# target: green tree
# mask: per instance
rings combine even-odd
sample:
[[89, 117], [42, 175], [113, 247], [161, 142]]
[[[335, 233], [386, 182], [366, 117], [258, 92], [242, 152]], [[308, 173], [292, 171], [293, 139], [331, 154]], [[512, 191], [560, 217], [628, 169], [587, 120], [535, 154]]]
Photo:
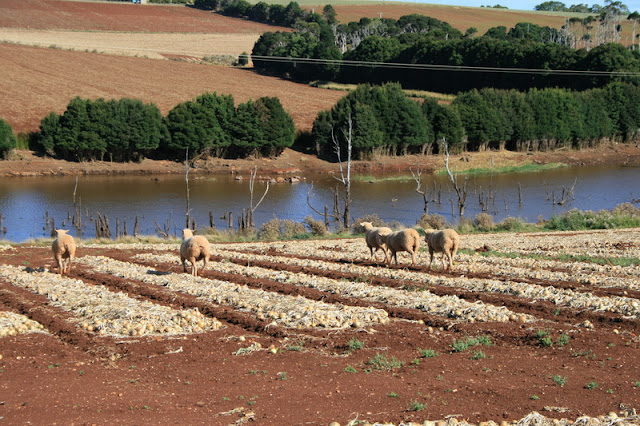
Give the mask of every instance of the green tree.
[[258, 116], [263, 137], [263, 142], [260, 151], [263, 155], [274, 156], [281, 154], [284, 149], [289, 147], [293, 144], [295, 136], [295, 125], [291, 116], [285, 111], [278, 98], [274, 97], [261, 97], [255, 103], [255, 108]]
[[534, 10], [539, 11], [566, 11], [567, 9], [566, 5], [564, 3], [557, 1], [547, 1], [542, 3], [535, 6], [534, 5]]
[[51, 112], [41, 120], [39, 134], [38, 132], [37, 141], [38, 150], [44, 153], [51, 155], [55, 155], [55, 147], [60, 136], [61, 129], [60, 124], [60, 117], [56, 112]]
[[5, 157], [10, 151], [16, 147], [16, 137], [11, 126], [4, 120], [0, 117], [0, 156]]
[[231, 154], [235, 157], [255, 157], [259, 155], [261, 147], [265, 145], [264, 140], [265, 136], [261, 126], [260, 115], [256, 103], [250, 99], [247, 103], [238, 104], [233, 122], [231, 135], [233, 142], [230, 147]]

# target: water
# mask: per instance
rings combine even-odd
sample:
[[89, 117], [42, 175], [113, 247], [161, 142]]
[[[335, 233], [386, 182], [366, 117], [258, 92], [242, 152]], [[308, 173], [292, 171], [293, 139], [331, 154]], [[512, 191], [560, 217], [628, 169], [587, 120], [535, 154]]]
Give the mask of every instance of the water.
[[[5, 239], [15, 242], [50, 236], [50, 229], [46, 227], [47, 216], [54, 219], [56, 227], [70, 229], [72, 235], [79, 235], [69, 220], [74, 214], [74, 198], [82, 213], [83, 239], [95, 236], [95, 224], [92, 220], [99, 213], [108, 217], [111, 230], [115, 235], [116, 221], [126, 222], [127, 232], [132, 234], [135, 217], [139, 220], [138, 234], [156, 234], [156, 228], [168, 226], [170, 233], [178, 235], [185, 224], [186, 188], [184, 175], [164, 175], [160, 176], [84, 176], [76, 177], [42, 177], [4, 178], [0, 183], [0, 213], [3, 218], [1, 227], [6, 229]], [[508, 216], [518, 217], [533, 223], [540, 217], [547, 218], [573, 208], [584, 210], [610, 209], [621, 203], [640, 199], [640, 166], [564, 168], [534, 173], [519, 173], [469, 178], [466, 217], [472, 218], [481, 211], [479, 195], [494, 192], [494, 201], [489, 203], [488, 210], [497, 222]], [[413, 226], [423, 213], [423, 197], [415, 192], [416, 184], [409, 175], [408, 179], [370, 182], [353, 180], [352, 219], [375, 213], [386, 222], [396, 221], [407, 226]], [[303, 182], [272, 184], [264, 200], [253, 215], [257, 226], [274, 218], [302, 221], [308, 216], [321, 219], [306, 202], [311, 189], [310, 203], [317, 211], [324, 211], [324, 205], [333, 208], [333, 191], [338, 181], [329, 175], [308, 175]], [[227, 229], [228, 221], [224, 216], [233, 213], [233, 227], [237, 228], [237, 218], [249, 205], [249, 180], [237, 181], [231, 177], [214, 175], [201, 177], [190, 175], [189, 181], [191, 214], [200, 228], [209, 226], [209, 211], [213, 212], [217, 229]], [[457, 223], [459, 217], [452, 215], [451, 202], [457, 210], [457, 198], [446, 177], [426, 175], [422, 179], [428, 185], [430, 201], [440, 192], [440, 203], [429, 201], [429, 212], [443, 215], [448, 222]], [[575, 182], [573, 196], [563, 205], [552, 204], [554, 191], [559, 202], [563, 188], [568, 191]], [[255, 182], [254, 205], [261, 197], [265, 188], [265, 182]], [[520, 184], [523, 204], [518, 204]]]

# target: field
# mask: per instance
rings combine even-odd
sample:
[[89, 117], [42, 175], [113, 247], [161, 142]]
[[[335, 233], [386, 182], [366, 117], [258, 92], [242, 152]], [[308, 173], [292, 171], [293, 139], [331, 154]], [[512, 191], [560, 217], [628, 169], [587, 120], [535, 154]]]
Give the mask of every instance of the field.
[[[319, 110], [330, 108], [345, 93], [308, 87], [274, 78], [254, 74], [250, 70], [190, 63], [206, 56], [237, 56], [243, 52], [250, 52], [256, 39], [266, 31], [289, 30], [181, 6], [138, 6], [127, 3], [113, 3], [43, 0], [3, 0], [0, 4], [0, 59], [3, 64], [3, 78], [0, 84], [0, 115], [18, 132], [36, 131], [42, 118], [52, 111], [63, 112], [71, 98], [78, 96], [89, 98], [110, 98], [133, 97], [158, 104], [163, 114], [177, 104], [207, 91], [232, 94], [237, 103], [262, 96], [278, 96], [293, 117], [299, 129], [309, 130]], [[368, 3], [356, 5], [342, 2], [335, 6], [342, 21], [347, 22], [363, 16], [380, 16], [396, 18], [409, 13], [424, 13], [450, 22], [454, 27], [464, 30], [473, 24], [481, 31], [486, 26], [502, 25], [509, 26], [524, 19], [543, 25], [558, 25], [562, 20], [558, 15], [479, 8], [462, 8], [404, 3]], [[138, 57], [106, 57], [103, 53]], [[181, 61], [151, 61], [146, 59], [172, 59]], [[34, 49], [21, 45], [32, 45], [48, 48]]]
[[563, 419], [569, 424], [582, 416], [594, 417], [591, 424], [639, 424], [635, 411], [640, 391], [640, 265], [640, 229], [560, 233], [464, 235], [454, 272], [441, 272], [439, 258], [430, 272], [427, 268], [428, 253], [421, 252], [417, 268], [407, 267], [408, 257], [400, 255], [400, 265], [387, 268], [371, 260], [363, 238], [220, 244], [213, 244], [212, 262], [200, 278], [182, 272], [176, 242], [157, 244], [81, 244], [70, 276], [57, 276], [48, 244], [3, 245], [0, 249], [0, 337], [0, 388], [3, 394], [0, 416], [10, 423], [44, 423], [54, 418], [61, 423], [105, 424], [118, 423], [240, 424], [254, 420], [260, 424], [317, 424], [361, 422], [445, 421], [541, 424], [541, 417]]
[[233, 95], [236, 104], [264, 96], [277, 96], [292, 116], [299, 129], [310, 129], [319, 109], [330, 109], [345, 92], [313, 88], [309, 86], [257, 74], [246, 69], [181, 62], [107, 55], [5, 44], [0, 44], [0, 60], [3, 64], [3, 77], [0, 81], [0, 116], [6, 119], [16, 132], [37, 131], [41, 119], [52, 111], [62, 113], [71, 99], [76, 96], [87, 98], [112, 98], [131, 97], [155, 103], [164, 115], [176, 105], [208, 91]]

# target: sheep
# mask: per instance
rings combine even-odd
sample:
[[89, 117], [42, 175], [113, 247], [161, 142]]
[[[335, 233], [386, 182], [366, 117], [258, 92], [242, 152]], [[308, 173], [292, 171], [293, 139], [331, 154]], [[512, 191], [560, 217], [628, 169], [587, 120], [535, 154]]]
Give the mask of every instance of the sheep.
[[416, 258], [420, 244], [420, 236], [415, 229], [405, 229], [396, 231], [386, 235], [379, 235], [377, 236], [379, 244], [385, 243], [391, 254], [387, 262], [389, 266], [392, 258], [395, 258], [396, 265], [398, 265], [397, 252], [406, 251], [412, 255], [412, 261], [411, 265], [412, 267], [416, 265]]
[[208, 240], [203, 236], [198, 235], [194, 237], [192, 230], [185, 228], [182, 232], [183, 240], [180, 249], [180, 254], [184, 272], [187, 273], [186, 261], [188, 260], [192, 266], [191, 273], [194, 277], [198, 275], [198, 268], [196, 262], [199, 260], [203, 260], [203, 266], [201, 271], [205, 270], [210, 257], [210, 245]]
[[67, 234], [68, 230], [55, 229], [56, 237], [53, 241], [51, 246], [54, 257], [59, 270], [59, 274], [62, 275], [66, 272], [70, 272], [72, 261], [75, 255], [76, 249], [76, 244], [74, 238], [70, 235]]
[[450, 272], [452, 269], [454, 256], [455, 256], [459, 246], [460, 240], [459, 234], [453, 229], [446, 229], [439, 231], [432, 229], [425, 230], [425, 240], [428, 246], [430, 257], [429, 269], [430, 269], [433, 261], [434, 253], [442, 252], [443, 271], [447, 269], [445, 262], [445, 255], [448, 259], [449, 267]]
[[359, 232], [365, 231], [365, 240], [370, 251], [370, 260], [374, 260], [375, 257], [374, 252], [374, 248], [376, 254], [379, 249], [382, 249], [384, 253], [385, 257], [385, 264], [387, 261], [388, 257], [386, 244], [383, 242], [379, 244], [377, 236], [390, 234], [393, 231], [387, 227], [373, 227], [372, 222], [361, 222], [358, 227]]

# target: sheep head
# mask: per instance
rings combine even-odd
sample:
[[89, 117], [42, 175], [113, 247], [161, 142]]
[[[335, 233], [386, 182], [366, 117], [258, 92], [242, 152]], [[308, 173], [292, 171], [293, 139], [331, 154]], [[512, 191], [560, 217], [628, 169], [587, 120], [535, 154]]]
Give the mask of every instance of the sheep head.
[[183, 239], [187, 239], [193, 237], [193, 231], [190, 229], [186, 228], [182, 230], [182, 237]]

